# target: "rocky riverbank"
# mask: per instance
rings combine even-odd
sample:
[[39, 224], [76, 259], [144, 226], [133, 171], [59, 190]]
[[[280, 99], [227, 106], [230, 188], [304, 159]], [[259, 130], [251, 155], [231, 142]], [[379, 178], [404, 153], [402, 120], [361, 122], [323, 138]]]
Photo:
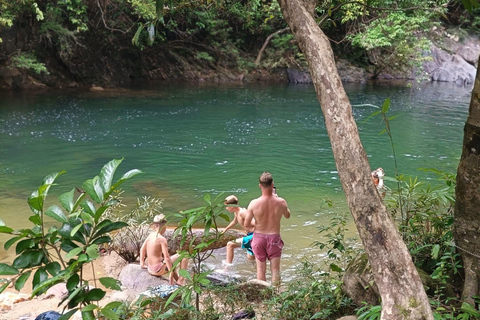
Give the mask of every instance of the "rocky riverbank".
[[[188, 59], [172, 56], [163, 48], [153, 46], [141, 50], [131, 44], [130, 39], [120, 39], [117, 43], [95, 50], [100, 45], [94, 40], [99, 38], [94, 29], [81, 45], [73, 47], [67, 56], [39, 47], [33, 47], [28, 38], [29, 30], [20, 30], [14, 27], [2, 35], [3, 41], [0, 45], [0, 89], [15, 90], [47, 90], [51, 88], [77, 88], [81, 87], [104, 88], [127, 86], [138, 81], [151, 81], [155, 80], [222, 83], [233, 82], [254, 82], [263, 81], [283, 83], [310, 83], [311, 79], [307, 70], [298, 67], [294, 68], [240, 68], [219, 64], [215, 65], [196, 59]], [[439, 27], [430, 33], [432, 45], [429, 51], [425, 53], [425, 61], [420, 69], [414, 69], [407, 72], [382, 72], [375, 79], [391, 80], [395, 79], [454, 82], [460, 85], [469, 84], [474, 81], [480, 53], [480, 38], [476, 35], [455, 35], [456, 30], [448, 30]], [[344, 59], [336, 60], [338, 71], [343, 82], [362, 83], [372, 79], [373, 75], [368, 72], [368, 68], [357, 66]], [[39, 61], [43, 62], [48, 72], [35, 72], [29, 69], [13, 67], [12, 59], [16, 52], [37, 50]]]

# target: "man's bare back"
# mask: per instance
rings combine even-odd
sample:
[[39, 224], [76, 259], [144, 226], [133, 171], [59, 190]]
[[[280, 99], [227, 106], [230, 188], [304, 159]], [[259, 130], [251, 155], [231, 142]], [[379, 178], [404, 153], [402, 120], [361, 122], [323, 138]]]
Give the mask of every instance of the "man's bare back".
[[247, 211], [247, 215], [245, 219], [245, 225], [250, 226], [253, 219], [255, 219], [254, 231], [252, 241], [252, 248], [255, 255], [257, 270], [257, 279], [266, 281], [266, 259], [270, 260], [270, 265], [272, 276], [272, 282], [275, 286], [280, 284], [280, 260], [284, 244], [280, 235], [281, 217], [290, 218], [290, 211], [285, 200], [274, 193], [273, 176], [268, 172], [264, 172], [260, 177], [259, 184], [262, 194], [259, 198], [252, 200], [249, 205]]
[[247, 223], [250, 223], [251, 219], [255, 218], [255, 233], [270, 234], [280, 234], [280, 222], [283, 215], [286, 219], [290, 218], [290, 211], [286, 202], [283, 198], [272, 195], [262, 195], [262, 196], [251, 201], [248, 207], [247, 215], [250, 214], [249, 219], [245, 219]]

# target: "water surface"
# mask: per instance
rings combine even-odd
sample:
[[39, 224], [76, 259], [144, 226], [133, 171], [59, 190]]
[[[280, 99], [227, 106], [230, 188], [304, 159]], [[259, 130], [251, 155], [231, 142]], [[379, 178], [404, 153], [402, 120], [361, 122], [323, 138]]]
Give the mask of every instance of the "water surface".
[[[56, 197], [98, 174], [102, 166], [111, 159], [125, 158], [118, 171], [118, 176], [135, 167], [145, 173], [125, 183], [125, 202], [132, 205], [136, 198], [146, 195], [165, 199], [164, 210], [166, 214], [203, 205], [203, 195], [210, 192], [211, 196], [236, 194], [245, 207], [251, 199], [259, 196], [258, 177], [265, 170], [273, 174], [279, 195], [288, 201], [292, 214], [291, 220], [283, 220], [282, 232], [286, 245], [282, 268], [289, 274], [297, 260], [306, 257], [321, 259], [321, 253], [310, 244], [318, 238], [316, 226], [327, 223], [334, 213], [348, 212], [338, 177], [322, 114], [313, 87], [309, 85], [167, 85], [159, 83], [111, 93], [59, 92], [37, 95], [11, 94], [0, 96], [0, 217], [12, 228], [26, 227], [30, 213], [26, 199], [48, 173], [67, 170], [52, 189], [49, 205], [55, 203]], [[391, 123], [400, 173], [430, 179], [434, 177], [416, 169], [431, 168], [454, 172], [459, 160], [465, 122], [472, 89], [442, 83], [411, 86], [386, 84], [347, 85], [346, 89], [352, 104], [363, 145], [367, 152], [372, 168], [383, 167], [388, 177], [394, 175], [394, 164], [390, 142], [386, 134], [380, 135], [384, 126], [379, 117], [367, 119], [386, 98], [392, 98], [390, 116], [398, 115]], [[242, 250], [237, 250], [239, 271], [245, 263]], [[334, 207], [330, 208], [323, 205], [325, 199], [333, 200]], [[9, 254], [1, 250], [0, 261], [10, 259]]]

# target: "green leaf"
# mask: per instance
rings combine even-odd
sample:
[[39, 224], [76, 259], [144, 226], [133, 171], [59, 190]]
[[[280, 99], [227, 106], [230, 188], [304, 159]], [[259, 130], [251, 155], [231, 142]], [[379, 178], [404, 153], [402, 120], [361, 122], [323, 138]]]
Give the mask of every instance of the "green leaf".
[[96, 238], [106, 233], [119, 229], [129, 225], [127, 223], [119, 221], [117, 221], [109, 224], [98, 231], [97, 231], [93, 237], [94, 238]]
[[98, 176], [96, 176], [92, 179], [86, 180], [83, 184], [82, 186], [83, 188], [91, 198], [93, 200], [98, 203], [99, 203], [104, 200], [103, 199], [103, 193], [101, 189]]
[[74, 249], [73, 249], [69, 252], [66, 254], [65, 259], [66, 260], [68, 260], [79, 254], [83, 249], [82, 247], [78, 247]]
[[342, 268], [341, 268], [335, 264], [331, 263], [333, 264], [330, 264], [330, 269], [333, 271], [337, 272], [341, 272], [343, 271]]
[[30, 221], [36, 225], [41, 225], [42, 223], [40, 216], [37, 214], [35, 214], [29, 217], [29, 221]]
[[23, 288], [26, 281], [29, 277], [31, 273], [31, 271], [27, 271], [20, 276], [15, 283], [15, 288], [18, 292], [19, 291]]
[[6, 233], [11, 234], [14, 230], [11, 228], [4, 226], [0, 226], [0, 233]]
[[386, 98], [382, 106], [382, 113], [384, 113], [384, 114], [388, 112], [390, 107], [391, 102], [390, 98]]
[[6, 288], [11, 284], [9, 283], [11, 283], [8, 279], [4, 284], [0, 286], [0, 294], [4, 292]]
[[29, 266], [34, 254], [34, 251], [28, 250], [26, 251], [25, 251], [20, 255], [16, 258], [14, 260], [12, 264], [13, 267], [20, 269], [25, 268]]
[[110, 191], [106, 194], [105, 195], [106, 197], [110, 195], [114, 190], [118, 189], [118, 188], [121, 184], [127, 180], [128, 180], [141, 173], [143, 172], [137, 169], [133, 169], [124, 174], [121, 179], [120, 179], [112, 186]]
[[78, 310], [78, 308], [75, 308], [71, 310], [59, 317], [57, 320], [67, 320], [71, 318], [71, 316], [73, 316]]
[[132, 44], [136, 46], [138, 46], [139, 42], [140, 35], [144, 27], [144, 26], [140, 24], [133, 38], [132, 39]]
[[19, 237], [14, 237], [8, 240], [4, 245], [4, 249], [7, 250], [17, 241], [23, 237], [17, 236]]
[[109, 303], [101, 310], [107, 309], [112, 310], [117, 308], [121, 306], [123, 303], [119, 301], [114, 301]]
[[86, 249], [86, 252], [88, 256], [92, 259], [95, 259], [99, 257], [98, 245], [94, 244], [90, 244]]
[[107, 243], [111, 242], [111, 238], [108, 236], [103, 236], [98, 238], [97, 238], [90, 243], [94, 244], [98, 244], [96, 245], [100, 244]]
[[54, 261], [55, 262], [51, 262], [46, 265], [45, 268], [51, 276], [56, 276], [62, 269], [61, 270], [61, 266], [58, 262]]
[[119, 319], [119, 315], [117, 315], [114, 311], [110, 309], [102, 308], [101, 311], [104, 316], [109, 319], [117, 320]]
[[102, 299], [105, 296], [106, 292], [100, 289], [96, 288], [95, 288], [91, 290], [86, 294], [84, 301], [98, 301]]
[[33, 297], [38, 293], [42, 293], [52, 286], [63, 281], [63, 278], [59, 276], [57, 276], [52, 278], [51, 278], [44, 281], [35, 285], [31, 294], [31, 297]]
[[82, 208], [88, 213], [92, 216], [94, 216], [96, 214], [96, 210], [95, 205], [90, 201], [88, 200], [81, 203], [80, 206]]
[[75, 189], [74, 187], [71, 191], [64, 193], [58, 197], [59, 201], [62, 205], [64, 209], [68, 212], [72, 212], [72, 211], [74, 207], [74, 197]]
[[179, 271], [179, 275], [189, 280], [193, 280], [192, 279], [188, 271], [184, 269], [180, 269]]
[[95, 224], [94, 223], [92, 216], [86, 212], [81, 212], [80, 216], [85, 222], [86, 223], [91, 225]]
[[78, 231], [83, 225], [81, 224], [79, 224], [73, 228], [70, 233], [70, 236], [72, 237], [76, 236], [75, 235]]
[[4, 263], [0, 263], [0, 275], [16, 275], [19, 273], [18, 269], [17, 269], [12, 266], [8, 265]]
[[34, 190], [28, 199], [27, 202], [29, 205], [32, 211], [33, 212], [37, 214], [42, 211], [43, 207], [43, 200], [39, 195], [38, 190]]
[[207, 194], [204, 195], [204, 199], [210, 206], [211, 204], [211, 195], [207, 193]]
[[82, 202], [83, 204], [83, 200], [86, 196], [87, 195], [86, 192], [82, 192], [84, 193], [81, 193], [75, 202], [75, 203], [71, 211], [69, 212], [75, 212], [78, 207]]
[[[36, 287], [43, 282], [48, 279], [48, 275], [44, 268], [39, 268], [35, 273], [33, 279], [32, 284], [35, 288]], [[46, 287], [45, 290], [47, 289]], [[41, 291], [43, 291], [42, 289]]]
[[123, 158], [121, 159], [112, 160], [105, 165], [102, 169], [100, 173], [99, 180], [101, 186], [104, 194], [106, 194], [110, 191], [112, 184], [113, 178], [116, 171], [116, 170], [123, 160]]
[[84, 307], [80, 310], [82, 310], [82, 312], [90, 311], [94, 310], [98, 308], [98, 306], [94, 304], [88, 304], [88, 305]]
[[201, 252], [201, 249], [209, 247], [208, 246], [208, 244], [204, 242], [201, 243], [197, 245], [196, 245], [194, 249], [196, 250], [200, 250]]
[[79, 275], [76, 273], [73, 274], [69, 277], [71, 278], [68, 278], [66, 285], [67, 290], [70, 292], [74, 290], [78, 285], [80, 280]]
[[118, 280], [114, 278], [110, 277], [101, 277], [103, 278], [99, 278], [100, 283], [107, 288], [114, 290], [121, 291], [121, 282]]
[[16, 247], [16, 254], [18, 255], [22, 253], [24, 251], [28, 249], [30, 249], [34, 247], [35, 243], [33, 239], [26, 239], [19, 242], [18, 243]]
[[434, 245], [432, 249], [432, 253], [431, 254], [433, 259], [438, 259], [438, 255], [440, 250], [440, 245], [436, 244], [437, 245]]
[[68, 221], [65, 215], [60, 207], [56, 205], [54, 205], [50, 207], [45, 211], [45, 215], [46, 215], [56, 220], [56, 221], [64, 223]]
[[170, 296], [165, 303], [165, 307], [169, 305], [176, 297], [178, 295], [183, 291], [181, 290], [175, 290]]
[[95, 320], [95, 316], [93, 312], [94, 311], [83, 311], [81, 312], [82, 318], [82, 320]]
[[74, 249], [79, 247], [78, 246], [78, 245], [73, 242], [69, 239], [63, 239], [60, 246], [62, 247], [60, 248], [66, 252], [69, 252]]
[[77, 259], [78, 262], [85, 262], [89, 260], [88, 256], [86, 254], [83, 253], [79, 254], [79, 255]]
[[473, 316], [479, 317], [480, 316], [480, 312], [478, 311], [471, 305], [469, 303], [463, 302], [461, 308], [461, 310]]

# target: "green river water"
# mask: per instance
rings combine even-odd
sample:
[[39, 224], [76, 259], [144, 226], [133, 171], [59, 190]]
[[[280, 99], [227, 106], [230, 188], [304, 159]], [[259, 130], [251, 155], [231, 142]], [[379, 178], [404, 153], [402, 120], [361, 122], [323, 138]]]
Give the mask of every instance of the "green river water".
[[[251, 199], [259, 196], [258, 177], [264, 170], [272, 173], [280, 196], [286, 198], [293, 216], [282, 223], [282, 235], [286, 244], [282, 263], [287, 279], [297, 260], [304, 258], [321, 259], [323, 254], [310, 245], [319, 238], [315, 227], [327, 223], [334, 213], [348, 212], [338, 177], [322, 114], [313, 87], [309, 85], [169, 85], [162, 83], [150, 83], [131, 88], [100, 93], [84, 92], [54, 92], [43, 94], [0, 93], [0, 218], [15, 229], [29, 225], [28, 218], [31, 214], [26, 199], [48, 173], [67, 170], [51, 190], [49, 204], [57, 203], [56, 197], [98, 174], [102, 166], [111, 159], [124, 158], [117, 175], [137, 167], [145, 173], [125, 183], [125, 203], [132, 205], [137, 197], [148, 196], [163, 198], [165, 214], [200, 206], [204, 194], [209, 193], [213, 196], [236, 194], [245, 207]], [[443, 83], [415, 84], [410, 87], [404, 84], [386, 84], [345, 85], [361, 137], [372, 168], [383, 167], [387, 176], [394, 177], [394, 161], [388, 136], [379, 134], [385, 128], [379, 117], [367, 119], [386, 98], [391, 98], [390, 116], [398, 115], [391, 123], [400, 174], [422, 177], [422, 181], [435, 183], [434, 178], [417, 168], [432, 168], [455, 172], [460, 157], [463, 132], [472, 88]], [[237, 269], [253, 271], [244, 258], [244, 252], [240, 250], [236, 252]], [[11, 252], [0, 251], [0, 262], [11, 259]], [[321, 206], [325, 198], [333, 201], [334, 207]], [[352, 224], [349, 230], [353, 236], [356, 228]], [[1, 246], [6, 238], [0, 237]]]

